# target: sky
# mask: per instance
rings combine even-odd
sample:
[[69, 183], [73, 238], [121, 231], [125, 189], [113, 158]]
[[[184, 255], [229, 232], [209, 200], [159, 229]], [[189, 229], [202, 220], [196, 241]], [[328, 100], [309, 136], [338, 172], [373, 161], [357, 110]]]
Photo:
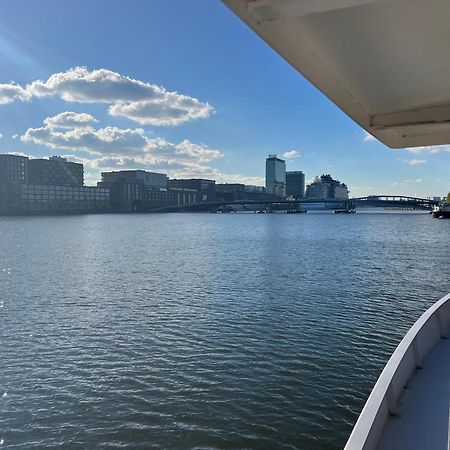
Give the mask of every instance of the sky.
[[387, 195], [443, 196], [450, 188], [450, 146], [392, 150], [373, 139], [270, 48], [218, 0], [113, 0], [41, 1], [3, 0], [0, 26], [0, 153], [17, 153], [32, 157], [65, 156], [70, 160], [85, 163], [85, 184], [96, 185], [102, 171], [140, 168], [167, 174], [171, 177], [208, 178], [231, 183], [264, 184], [265, 158], [269, 153], [286, 158], [287, 170], [303, 170], [308, 181], [326, 172], [347, 184], [352, 196]]

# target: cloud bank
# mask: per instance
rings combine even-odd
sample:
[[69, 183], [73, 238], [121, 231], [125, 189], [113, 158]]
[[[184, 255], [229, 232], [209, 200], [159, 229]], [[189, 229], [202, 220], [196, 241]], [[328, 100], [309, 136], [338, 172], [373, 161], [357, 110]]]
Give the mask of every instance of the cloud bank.
[[17, 83], [0, 84], [0, 104], [8, 104], [17, 100], [28, 101], [33, 98], [52, 97], [57, 97], [67, 102], [86, 103], [98, 103], [108, 105], [108, 113], [113, 116], [124, 117], [142, 125], [167, 126], [176, 126], [193, 120], [210, 117], [214, 110], [212, 106], [195, 98], [172, 91], [168, 91], [160, 86], [128, 77], [107, 69], [89, 70], [85, 67], [76, 67], [63, 72], [53, 74], [46, 80], [35, 80], [24, 88]]
[[65, 156], [86, 165], [89, 180], [99, 179], [99, 172], [109, 170], [141, 169], [159, 171], [163, 171], [173, 177], [194, 177], [213, 178], [220, 182], [231, 182], [262, 183], [262, 179], [258, 177], [246, 177], [239, 174], [224, 174], [208, 164], [222, 157], [222, 152], [202, 144], [197, 144], [185, 139], [178, 143], [173, 143], [161, 138], [155, 138], [148, 136], [142, 128], [130, 129], [125, 129], [114, 127], [94, 128], [97, 121], [94, 117], [88, 114], [71, 112], [64, 112], [55, 116], [46, 118], [42, 127], [36, 128], [29, 128], [20, 138], [22, 142], [65, 151]]

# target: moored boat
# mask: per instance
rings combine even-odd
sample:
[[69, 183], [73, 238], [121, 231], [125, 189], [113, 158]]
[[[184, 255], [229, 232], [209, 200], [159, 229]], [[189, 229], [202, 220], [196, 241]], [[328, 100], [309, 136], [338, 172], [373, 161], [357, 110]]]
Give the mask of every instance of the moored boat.
[[356, 213], [356, 210], [354, 209], [338, 209], [333, 211], [335, 212], [333, 213], [338, 214], [351, 214]]
[[441, 204], [434, 207], [432, 211], [433, 217], [438, 218], [450, 218], [450, 191], [445, 202]]

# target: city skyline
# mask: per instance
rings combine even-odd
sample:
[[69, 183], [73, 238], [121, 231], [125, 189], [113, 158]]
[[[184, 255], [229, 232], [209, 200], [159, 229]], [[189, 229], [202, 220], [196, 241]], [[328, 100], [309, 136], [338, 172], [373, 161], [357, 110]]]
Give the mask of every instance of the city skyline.
[[[348, 184], [352, 196], [389, 193], [422, 196], [444, 195], [448, 191], [450, 154], [448, 146], [393, 150], [372, 139], [239, 21], [219, 2], [202, 2], [188, 5], [182, 1], [141, 3], [128, 10], [125, 22], [122, 4], [100, 1], [93, 4], [83, 1], [64, 6], [48, 0], [36, 5], [10, 1], [0, 22], [0, 46], [2, 74], [0, 81], [0, 153], [18, 153], [37, 158], [50, 156], [56, 153], [85, 164], [87, 184], [96, 185], [102, 171], [140, 168], [151, 171], [163, 171], [173, 178], [212, 178], [220, 182], [264, 185], [264, 159], [273, 152], [286, 160], [288, 171], [303, 170], [307, 183], [321, 173], [331, 173]], [[100, 24], [97, 18], [106, 12], [109, 20]], [[79, 34], [82, 22], [89, 33]], [[172, 33], [173, 26], [177, 29], [176, 39]], [[48, 14], [55, 20], [46, 21]], [[46, 23], [45, 34], [41, 25]]]

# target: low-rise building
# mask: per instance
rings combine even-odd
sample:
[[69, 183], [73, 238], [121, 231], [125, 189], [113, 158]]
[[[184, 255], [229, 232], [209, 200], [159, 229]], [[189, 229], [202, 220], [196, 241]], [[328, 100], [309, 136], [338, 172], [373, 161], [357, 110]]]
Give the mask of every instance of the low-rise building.
[[215, 182], [211, 180], [176, 180], [181, 183], [168, 183], [167, 175], [140, 170], [126, 171], [102, 172], [102, 181], [98, 183], [98, 187], [107, 188], [110, 190], [110, 202], [112, 211], [125, 212], [140, 212], [149, 211], [164, 207], [180, 207], [187, 206], [206, 201], [207, 195], [203, 192], [196, 189], [190, 189], [182, 186], [194, 185], [198, 187], [205, 187], [211, 190], [211, 183], [203, 183], [206, 181], [212, 181], [213, 186]]
[[83, 186], [60, 186], [46, 185], [22, 184], [20, 187], [20, 213], [75, 213], [98, 212], [107, 212], [110, 208], [110, 194], [109, 189], [103, 188]]
[[216, 184], [215, 180], [205, 179], [191, 178], [193, 179], [170, 179], [168, 182], [168, 188], [187, 189], [191, 189], [196, 190], [202, 192], [209, 193], [210, 195], [214, 194]]
[[53, 157], [46, 159], [31, 159], [21, 156], [5, 154], [0, 156], [0, 214], [35, 214], [66, 213], [104, 212], [109, 210], [109, 190], [95, 187], [87, 187], [83, 185], [83, 165], [67, 161], [65, 158]]
[[102, 182], [110, 184], [115, 183], [130, 184], [141, 184], [147, 188], [166, 189], [167, 187], [168, 178], [166, 174], [158, 173], [142, 170], [123, 170], [119, 171], [104, 172], [101, 174]]
[[243, 200], [259, 201], [281, 199], [284, 197], [282, 196], [276, 196], [273, 194], [268, 192], [264, 187], [260, 186], [246, 185], [239, 183], [224, 183], [222, 184], [216, 184], [216, 196], [218, 200], [228, 201]]

